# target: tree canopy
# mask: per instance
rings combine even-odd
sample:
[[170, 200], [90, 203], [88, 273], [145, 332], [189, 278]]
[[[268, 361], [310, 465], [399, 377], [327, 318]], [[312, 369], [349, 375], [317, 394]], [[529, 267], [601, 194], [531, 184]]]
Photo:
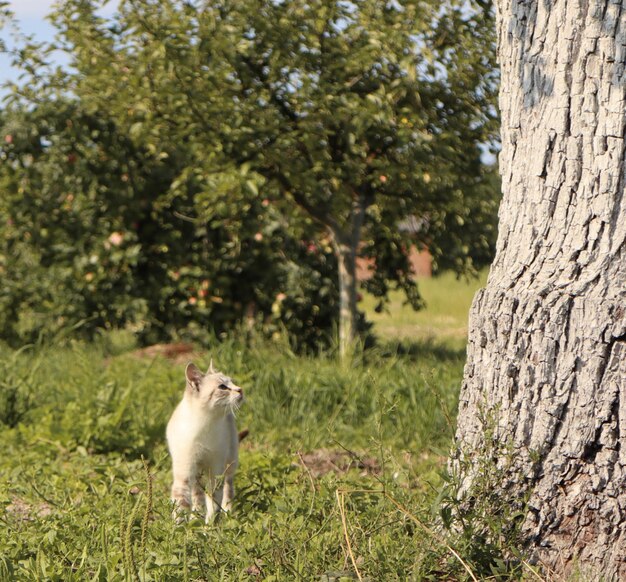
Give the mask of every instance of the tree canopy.
[[[353, 339], [357, 326], [355, 261], [358, 254], [374, 258], [374, 275], [364, 285], [383, 301], [392, 284], [403, 288], [411, 305], [420, 306], [419, 294], [408, 263], [408, 249], [413, 244], [431, 251], [437, 266], [467, 273], [488, 260], [493, 245], [497, 199], [493, 170], [481, 162], [481, 150], [494, 139], [494, 77], [491, 12], [484, 5], [426, 0], [414, 2], [340, 1], [332, 0], [277, 2], [262, 0], [194, 2], [123, 0], [113, 22], [97, 17], [98, 1], [67, 0], [52, 14], [62, 48], [71, 55], [71, 69], [44, 78], [47, 94], [76, 101], [86, 117], [106, 119], [158, 177], [158, 186], [133, 191], [137, 197], [159, 198], [159, 207], [177, 215], [181, 233], [192, 224], [205, 233], [207, 265], [230, 248], [253, 261], [258, 260], [255, 244], [270, 240], [279, 229], [339, 270], [338, 289], [344, 342]], [[19, 86], [14, 94], [20, 103], [41, 102], [42, 91], [32, 92], [33, 83]], [[412, 216], [420, 226], [411, 233], [400, 231], [398, 222]], [[276, 253], [264, 256], [269, 262], [282, 260]], [[33, 61], [34, 51], [22, 55], [26, 63]], [[275, 288], [274, 296], [287, 290]]]

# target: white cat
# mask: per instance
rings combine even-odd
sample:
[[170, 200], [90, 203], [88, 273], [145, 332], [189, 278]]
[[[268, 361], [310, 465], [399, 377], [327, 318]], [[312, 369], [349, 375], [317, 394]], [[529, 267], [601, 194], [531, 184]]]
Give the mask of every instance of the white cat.
[[[232, 379], [214, 370], [212, 362], [205, 376], [192, 362], [185, 369], [186, 387], [183, 398], [171, 416], [166, 431], [168, 445], [173, 465], [173, 481], [171, 497], [176, 505], [175, 515], [183, 508], [206, 513], [206, 523], [210, 521], [220, 509], [229, 511], [234, 495], [233, 478], [238, 465], [238, 436], [235, 425], [234, 414], [243, 401], [243, 390], [233, 383]], [[206, 495], [202, 480], [206, 480]], [[223, 484], [219, 483], [223, 477]]]

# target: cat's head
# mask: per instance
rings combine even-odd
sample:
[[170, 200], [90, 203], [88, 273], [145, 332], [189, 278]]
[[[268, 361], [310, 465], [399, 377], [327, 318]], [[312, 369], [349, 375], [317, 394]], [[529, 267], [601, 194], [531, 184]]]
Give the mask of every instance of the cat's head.
[[219, 410], [235, 412], [239, 407], [243, 400], [243, 389], [236, 385], [231, 378], [213, 369], [212, 360], [208, 371], [204, 375], [193, 362], [188, 364], [185, 371], [186, 383], [186, 392], [190, 398], [199, 402], [202, 407], [208, 410]]

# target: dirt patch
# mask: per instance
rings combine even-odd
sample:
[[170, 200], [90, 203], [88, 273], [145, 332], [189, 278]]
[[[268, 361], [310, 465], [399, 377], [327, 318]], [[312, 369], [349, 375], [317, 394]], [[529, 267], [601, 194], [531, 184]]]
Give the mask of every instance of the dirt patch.
[[380, 466], [376, 458], [364, 455], [360, 455], [354, 452], [324, 449], [320, 449], [307, 453], [302, 453], [298, 455], [300, 461], [299, 465], [303, 465], [312, 476], [316, 478], [332, 472], [336, 474], [344, 474], [351, 470], [355, 469], [359, 471], [362, 476], [369, 475], [376, 475], [380, 474]]
[[140, 359], [151, 359], [162, 358], [167, 359], [175, 363], [180, 364], [186, 363], [193, 359], [193, 357], [198, 355], [193, 345], [182, 342], [157, 344], [133, 351], [132, 355]]
[[52, 513], [52, 509], [48, 503], [41, 503], [36, 505], [32, 505], [17, 497], [13, 497], [11, 503], [5, 507], [5, 511], [9, 516], [18, 521], [31, 521], [37, 518], [41, 518], [46, 517]]

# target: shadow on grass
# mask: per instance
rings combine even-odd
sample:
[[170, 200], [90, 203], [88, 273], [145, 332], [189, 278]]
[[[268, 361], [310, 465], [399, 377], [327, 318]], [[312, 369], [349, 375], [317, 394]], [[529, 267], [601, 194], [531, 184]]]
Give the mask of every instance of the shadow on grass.
[[430, 359], [434, 359], [443, 362], [457, 363], [465, 360], [466, 354], [466, 350], [465, 345], [451, 345], [436, 339], [430, 338], [409, 340], [405, 339], [399, 340], [377, 340], [374, 349], [376, 354], [384, 358], [401, 357], [416, 361]]

